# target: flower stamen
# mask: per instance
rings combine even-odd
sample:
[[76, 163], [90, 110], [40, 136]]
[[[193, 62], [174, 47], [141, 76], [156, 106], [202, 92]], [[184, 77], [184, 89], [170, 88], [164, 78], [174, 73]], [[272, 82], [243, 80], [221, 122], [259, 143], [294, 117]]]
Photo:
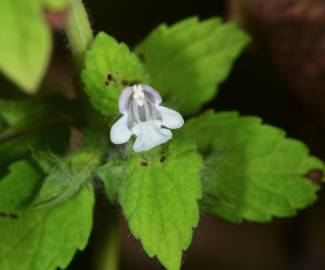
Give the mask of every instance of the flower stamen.
[[142, 86], [143, 85], [137, 85], [133, 86], [133, 96], [134, 100], [138, 103], [136, 104], [142, 107], [144, 106], [144, 103], [145, 95], [143, 91], [144, 90]]

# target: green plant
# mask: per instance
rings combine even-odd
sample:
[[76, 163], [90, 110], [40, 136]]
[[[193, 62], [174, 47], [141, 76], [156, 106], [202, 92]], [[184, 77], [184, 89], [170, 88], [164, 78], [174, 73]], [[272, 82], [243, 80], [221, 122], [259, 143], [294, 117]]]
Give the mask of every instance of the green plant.
[[[1, 164], [0, 197], [0, 269], [13, 270], [31, 269], [44, 270], [67, 267], [77, 249], [85, 249], [91, 230], [95, 193], [94, 184], [104, 189], [111, 203], [121, 206], [133, 235], [140, 240], [148, 256], [156, 256], [167, 270], [180, 270], [182, 254], [191, 244], [192, 231], [199, 223], [200, 212], [211, 213], [235, 223], [244, 221], [267, 222], [274, 217], [289, 217], [314, 202], [319, 186], [306, 177], [311, 172], [324, 173], [324, 163], [309, 154], [308, 149], [299, 141], [287, 138], [282, 130], [262, 123], [258, 117], [241, 116], [236, 112], [215, 112], [211, 110], [201, 113], [202, 106], [216, 96], [219, 84], [226, 78], [236, 58], [249, 42], [249, 37], [233, 23], [224, 23], [218, 18], [201, 21], [194, 16], [170, 26], [162, 24], [150, 33], [133, 51], [104, 32], [93, 36], [85, 10], [80, 0], [45, 1], [1, 0], [0, 5], [0, 70], [23, 91], [34, 96], [0, 100], [0, 160]], [[128, 144], [119, 147], [109, 142], [108, 132], [118, 113], [118, 99], [124, 87], [147, 83], [159, 91], [165, 104], [181, 113], [186, 119], [184, 127], [174, 132], [174, 137], [166, 143], [144, 152], [135, 153]], [[73, 102], [46, 91], [37, 91], [48, 64], [51, 52], [51, 31], [45, 20], [43, 10], [44, 6], [53, 11], [70, 8], [69, 18], [65, 29], [80, 80], [86, 95], [82, 91]], [[113, 242], [106, 251], [111, 261], [110, 269], [116, 269], [116, 248]], [[82, 137], [80, 145], [69, 147], [69, 141], [77, 141], [76, 134]], [[106, 232], [117, 232], [108, 227]]]

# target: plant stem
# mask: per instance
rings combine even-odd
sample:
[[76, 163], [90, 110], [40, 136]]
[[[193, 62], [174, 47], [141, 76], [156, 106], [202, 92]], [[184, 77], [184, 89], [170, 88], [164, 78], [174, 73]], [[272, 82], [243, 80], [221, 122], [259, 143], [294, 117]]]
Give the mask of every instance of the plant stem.
[[[99, 207], [100, 222], [97, 227], [101, 229], [97, 232], [97, 236], [95, 232], [96, 246], [95, 244], [96, 253], [94, 265], [96, 270], [118, 270], [119, 258], [119, 235], [118, 231], [119, 225], [119, 221], [117, 217], [111, 213], [108, 204], [105, 205], [107, 206]], [[77, 68], [78, 70], [83, 69], [85, 54], [93, 39], [93, 33], [91, 28], [86, 10], [81, 0], [70, 0], [70, 17], [65, 30], [70, 46], [71, 51]], [[88, 108], [88, 99], [84, 99], [85, 105]], [[98, 196], [96, 196], [96, 200], [98, 200]]]
[[81, 0], [70, 0], [70, 9], [71, 7], [69, 18], [67, 25], [65, 29], [66, 33], [70, 46], [71, 51], [78, 69], [82, 69], [84, 61], [84, 56], [90, 44], [93, 39], [93, 34], [88, 17], [86, 10]]
[[101, 240], [103, 245], [100, 252], [97, 256], [95, 264], [95, 269], [100, 270], [118, 270], [119, 266], [120, 239], [119, 238], [119, 222], [118, 218], [115, 217], [113, 221], [111, 221], [109, 228], [106, 235], [101, 236], [105, 238]]

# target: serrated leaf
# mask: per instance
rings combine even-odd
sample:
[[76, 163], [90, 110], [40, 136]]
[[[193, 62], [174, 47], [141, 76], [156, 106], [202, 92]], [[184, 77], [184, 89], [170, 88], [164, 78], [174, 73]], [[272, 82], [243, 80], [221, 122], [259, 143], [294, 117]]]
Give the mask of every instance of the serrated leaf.
[[0, 99], [0, 163], [6, 163], [25, 157], [30, 151], [30, 147], [53, 149], [60, 151], [67, 147], [69, 131], [67, 125], [69, 120], [56, 106], [56, 104], [48, 104], [45, 99], [30, 98], [25, 100], [16, 101]]
[[83, 188], [77, 196], [57, 207], [38, 209], [31, 209], [27, 206], [31, 198], [37, 189], [40, 181], [40, 174], [26, 161], [19, 161], [11, 165], [9, 174], [0, 180], [0, 235], [1, 239], [0, 244], [0, 269], [13, 270], [23, 270], [27, 269], [40, 270], [55, 270], [57, 267], [64, 268], [68, 265], [77, 249], [83, 250], [89, 238], [92, 225], [92, 212], [94, 201], [93, 191], [90, 184]]
[[49, 60], [51, 49], [51, 34], [43, 17], [41, 1], [9, 0], [0, 0], [0, 23], [1, 27], [0, 44], [0, 70], [9, 78], [22, 88], [26, 93], [34, 93], [37, 89], [46, 70]]
[[111, 202], [113, 202], [117, 200], [119, 191], [122, 184], [123, 178], [123, 173], [125, 169], [126, 165], [126, 161], [118, 157], [114, 157], [105, 164], [98, 168], [97, 170], [97, 174], [100, 178], [103, 181], [106, 193]]
[[191, 139], [196, 141], [201, 149], [208, 149], [210, 144], [210, 153], [205, 162], [205, 170], [203, 174], [203, 180], [204, 196], [201, 202], [202, 209], [238, 223], [244, 219], [262, 222], [268, 221], [274, 217], [282, 217], [293, 216], [298, 209], [303, 209], [315, 201], [318, 186], [304, 177], [310, 170], [320, 170], [324, 172], [324, 164], [313, 157], [309, 156], [308, 149], [300, 142], [296, 140], [285, 138], [285, 134], [282, 130], [268, 125], [262, 124], [260, 119], [256, 117], [239, 117], [237, 113], [232, 112], [214, 113], [210, 112], [188, 122], [184, 129]]
[[228, 129], [234, 122], [238, 120], [238, 114], [234, 112], [220, 113], [216, 114], [214, 111], [210, 110], [196, 117], [192, 118], [188, 121], [185, 124], [176, 135], [177, 136], [190, 140], [196, 144], [198, 150], [202, 153], [208, 153], [211, 149], [212, 143], [216, 136], [220, 130]]
[[149, 34], [147, 38], [136, 48], [136, 52], [143, 60], [145, 67], [150, 74], [152, 81], [151, 85], [158, 90], [171, 106], [185, 115], [192, 114], [199, 110], [201, 105], [213, 98], [217, 90], [217, 85], [225, 79], [229, 72], [236, 58], [248, 42], [249, 38], [246, 34], [240, 31], [234, 23], [226, 23], [222, 24], [219, 18], [214, 18], [200, 22], [197, 18], [188, 18], [169, 27], [164, 24], [159, 26]]
[[35, 208], [42, 207], [46, 207], [56, 205], [66, 201], [79, 192], [79, 190], [91, 180], [92, 174], [100, 162], [100, 153], [92, 149], [82, 149], [64, 158], [61, 158], [50, 152], [35, 152], [33, 156], [46, 174], [41, 188], [31, 206]]
[[82, 79], [85, 85], [85, 91], [89, 96], [93, 106], [99, 110], [105, 115], [110, 116], [118, 113], [118, 99], [121, 92], [127, 85], [139, 83], [149, 83], [149, 77], [136, 55], [132, 53], [124, 43], [119, 43], [113, 38], [101, 31], [96, 37], [90, 49], [86, 54], [85, 67], [82, 73]]
[[140, 154], [133, 154], [130, 159], [126, 167], [119, 195], [120, 202], [129, 225], [131, 231], [136, 238], [140, 240], [146, 253], [151, 257], [157, 256], [161, 263], [169, 270], [179, 270], [181, 263], [182, 251], [186, 250], [191, 243], [192, 235], [192, 228], [197, 226], [199, 221], [199, 209], [197, 200], [201, 198], [201, 186], [199, 177], [199, 173], [202, 167], [202, 162], [200, 157], [191, 144], [174, 140], [163, 148], [157, 148], [151, 151]]

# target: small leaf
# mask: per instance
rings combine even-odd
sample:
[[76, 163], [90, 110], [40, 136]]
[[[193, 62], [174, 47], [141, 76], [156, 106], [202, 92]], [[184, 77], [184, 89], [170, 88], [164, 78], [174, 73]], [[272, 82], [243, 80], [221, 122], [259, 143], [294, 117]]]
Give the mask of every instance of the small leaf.
[[13, 81], [21, 87], [26, 93], [34, 93], [37, 89], [46, 70], [49, 60], [51, 49], [51, 34], [43, 17], [42, 12], [42, 6], [40, 1], [10, 0], [0, 0], [0, 23], [1, 27], [0, 44], [0, 70]]
[[152, 82], [151, 85], [161, 93], [166, 100], [172, 107], [186, 115], [195, 113], [200, 109], [201, 105], [213, 98], [217, 90], [217, 85], [225, 79], [229, 72], [232, 66], [234, 61], [247, 43], [249, 39], [247, 35], [239, 30], [234, 23], [228, 23], [222, 24], [219, 18], [214, 18], [200, 22], [197, 18], [188, 18], [169, 27], [164, 24], [159, 26], [149, 34], [149, 36], [137, 47], [136, 52], [143, 60], [145, 67], [151, 75]]
[[142, 154], [132, 154], [124, 172], [122, 185], [120, 189], [119, 198], [129, 225], [130, 229], [136, 238], [140, 240], [147, 254], [152, 257], [157, 256], [161, 263], [169, 270], [179, 270], [181, 263], [182, 251], [187, 249], [191, 243], [192, 235], [192, 228], [197, 226], [199, 221], [199, 209], [197, 200], [201, 198], [201, 186], [199, 177], [199, 173], [202, 167], [202, 162], [200, 157], [191, 144], [175, 140], [161, 148], [156, 148]]
[[205, 170], [203, 174], [203, 182], [204, 196], [201, 202], [202, 209], [235, 222], [240, 222], [244, 219], [261, 222], [269, 221], [274, 217], [285, 217], [295, 215], [297, 210], [306, 207], [315, 201], [318, 186], [305, 177], [311, 170], [320, 170], [324, 173], [324, 166], [322, 162], [313, 157], [309, 156], [308, 149], [299, 141], [285, 138], [285, 133], [279, 129], [265, 124], [261, 124], [261, 120], [256, 117], [240, 117], [235, 113], [231, 112], [215, 113], [210, 112], [188, 122], [184, 129], [191, 139], [197, 142], [201, 149], [208, 149], [210, 143], [210, 153], [205, 161]]
[[0, 182], [0, 269], [13, 270], [23, 270], [27, 269], [40, 270], [53, 270], [59, 267], [63, 269], [67, 267], [77, 249], [83, 250], [86, 245], [90, 234], [92, 224], [92, 213], [94, 201], [94, 195], [90, 184], [86, 186], [75, 197], [57, 207], [38, 209], [30, 209], [27, 205], [40, 183], [40, 174], [26, 161], [18, 161], [10, 166], [10, 171]]
[[34, 208], [39, 207], [51, 206], [62, 203], [78, 193], [81, 188], [91, 180], [92, 174], [96, 167], [99, 165], [100, 153], [91, 149], [82, 149], [64, 158], [60, 158], [57, 156], [50, 152], [38, 152], [34, 153], [34, 158], [39, 164], [46, 174], [43, 184], [32, 205]]
[[109, 199], [113, 202], [117, 200], [119, 191], [123, 180], [123, 174], [126, 164], [125, 160], [121, 159], [122, 158], [115, 157], [107, 162], [105, 165], [103, 165], [97, 169], [97, 173], [99, 177], [100, 177], [104, 184], [106, 193], [107, 193]]
[[129, 49], [124, 43], [119, 43], [113, 38], [102, 32], [98, 34], [86, 56], [85, 68], [82, 73], [82, 79], [85, 85], [85, 91], [89, 96], [93, 106], [99, 110], [105, 115], [110, 116], [118, 113], [118, 99], [121, 92], [126, 86], [139, 83], [146, 83], [149, 81], [149, 77], [144, 70], [142, 65], [136, 56]]

